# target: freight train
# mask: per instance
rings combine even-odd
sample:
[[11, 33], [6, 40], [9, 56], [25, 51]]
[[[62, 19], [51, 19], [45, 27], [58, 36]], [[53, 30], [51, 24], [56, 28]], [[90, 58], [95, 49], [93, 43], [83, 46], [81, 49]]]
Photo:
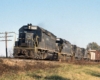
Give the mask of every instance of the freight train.
[[[34, 59], [45, 60], [45, 59], [48, 60], [46, 59], [51, 60], [65, 60], [76, 59], [80, 60], [84, 59], [84, 56], [85, 56], [86, 59], [89, 59], [89, 57], [86, 57], [89, 56], [86, 52], [87, 52], [86, 49], [78, 47], [79, 46], [73, 45], [68, 41], [64, 39], [60, 38], [59, 38], [55, 35], [47, 30], [42, 28], [42, 27], [37, 26], [30, 24], [29, 24], [27, 25], [22, 26], [19, 30], [19, 34], [18, 39], [15, 43], [13, 56], [16, 58]], [[87, 56], [86, 56], [84, 55], [87, 55]]]

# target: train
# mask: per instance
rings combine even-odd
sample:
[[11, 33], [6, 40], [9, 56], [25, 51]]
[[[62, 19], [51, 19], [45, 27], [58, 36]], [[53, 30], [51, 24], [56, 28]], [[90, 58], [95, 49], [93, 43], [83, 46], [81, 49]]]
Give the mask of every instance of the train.
[[19, 34], [18, 39], [15, 43], [13, 54], [14, 58], [20, 58], [40, 60], [75, 60], [73, 59], [78, 60], [82, 60], [84, 59], [89, 60], [90, 58], [90, 54], [85, 48], [81, 48], [73, 44], [72, 44], [67, 40], [60, 38], [59, 38], [55, 35], [49, 31], [39, 26], [37, 26], [30, 24], [26, 24], [28, 25], [23, 25], [19, 30]]

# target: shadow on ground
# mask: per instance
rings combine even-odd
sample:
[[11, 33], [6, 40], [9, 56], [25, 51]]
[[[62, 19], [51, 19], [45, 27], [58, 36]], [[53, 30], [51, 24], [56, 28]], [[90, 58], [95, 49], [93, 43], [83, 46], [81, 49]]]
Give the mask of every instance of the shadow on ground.
[[91, 75], [91, 76], [100, 77], [100, 72], [94, 71], [92, 70], [88, 70], [84, 73]]
[[46, 80], [69, 80], [71, 79], [60, 77], [62, 76], [54, 75], [53, 76], [45, 77]]
[[91, 73], [89, 74], [96, 77], [100, 77], [100, 73], [96, 72], [97, 73], [93, 72], [95, 73]]
[[35, 74], [30, 76], [37, 80], [42, 80], [40, 79], [45, 80], [71, 80], [68, 78], [64, 78], [58, 75], [55, 75], [43, 77], [42, 75], [37, 75]]

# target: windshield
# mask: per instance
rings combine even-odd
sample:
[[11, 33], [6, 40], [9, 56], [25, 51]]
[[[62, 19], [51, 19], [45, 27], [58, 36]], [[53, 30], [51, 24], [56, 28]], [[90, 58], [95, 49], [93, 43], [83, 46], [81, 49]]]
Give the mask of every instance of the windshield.
[[21, 33], [32, 33], [36, 34], [37, 31], [35, 30], [26, 30], [22, 31], [19, 31], [19, 35]]

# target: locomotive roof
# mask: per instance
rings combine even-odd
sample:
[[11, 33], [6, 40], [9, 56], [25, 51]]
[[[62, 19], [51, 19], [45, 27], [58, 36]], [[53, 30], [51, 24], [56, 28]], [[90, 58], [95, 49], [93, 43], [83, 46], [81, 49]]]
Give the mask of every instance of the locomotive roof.
[[67, 43], [72, 44], [70, 42], [64, 39], [60, 38], [58, 39], [60, 39], [65, 43]]
[[42, 31], [43, 32], [47, 33], [49, 35], [57, 37], [54, 35], [54, 34], [43, 28], [38, 26]]
[[62, 40], [66, 43], [70, 43], [70, 42], [64, 39]]
[[54, 34], [43, 28], [42, 27], [30, 24], [26, 25], [24, 25], [18, 30], [20, 30], [27, 26], [31, 26], [39, 28], [42, 32], [46, 33], [47, 35], [56, 37]]

